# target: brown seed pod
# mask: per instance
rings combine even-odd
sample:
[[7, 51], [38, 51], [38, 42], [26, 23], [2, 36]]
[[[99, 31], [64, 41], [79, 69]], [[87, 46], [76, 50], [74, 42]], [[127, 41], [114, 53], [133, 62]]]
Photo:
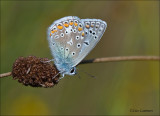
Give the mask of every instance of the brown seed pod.
[[48, 87], [52, 87], [59, 82], [60, 74], [58, 74], [58, 71], [54, 64], [52, 63], [46, 62], [50, 59], [46, 58], [38, 58], [34, 56], [29, 56], [27, 57], [20, 57], [17, 59], [16, 60], [13, 65], [12, 72], [13, 79], [18, 79], [18, 83], [19, 82], [27, 86], [29, 85], [33, 87], [43, 87], [47, 88]]

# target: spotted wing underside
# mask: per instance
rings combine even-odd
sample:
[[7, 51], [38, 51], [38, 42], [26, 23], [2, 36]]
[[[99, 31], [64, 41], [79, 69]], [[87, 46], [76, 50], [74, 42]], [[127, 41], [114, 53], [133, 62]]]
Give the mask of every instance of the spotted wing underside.
[[50, 48], [53, 56], [57, 63], [59, 62], [66, 63], [72, 67], [76, 66], [95, 46], [101, 38], [107, 26], [106, 22], [103, 21], [98, 19], [80, 19], [77, 17], [73, 16], [69, 16], [60, 19], [54, 22], [53, 23], [48, 29], [48, 39]]

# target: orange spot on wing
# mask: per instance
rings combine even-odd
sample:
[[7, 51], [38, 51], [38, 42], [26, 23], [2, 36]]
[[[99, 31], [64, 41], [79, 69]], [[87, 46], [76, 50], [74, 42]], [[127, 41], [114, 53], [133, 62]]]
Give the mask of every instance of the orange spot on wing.
[[64, 26], [67, 27], [70, 25], [68, 23], [64, 23]]
[[73, 25], [73, 21], [70, 21], [69, 24], [72, 25]]
[[78, 31], [82, 31], [82, 28], [80, 27], [78, 27]]
[[91, 27], [94, 27], [93, 23], [92, 25], [91, 23]]
[[75, 26], [79, 25], [77, 24], [79, 23], [74, 23]]
[[82, 34], [83, 38], [85, 34], [84, 33], [83, 31]]
[[63, 26], [62, 25], [58, 25], [57, 28], [61, 30], [62, 28], [63, 30]]
[[56, 30], [51, 30], [51, 32], [52, 34], [58, 31]]
[[86, 28], [89, 28], [91, 26], [87, 25], [86, 24]]

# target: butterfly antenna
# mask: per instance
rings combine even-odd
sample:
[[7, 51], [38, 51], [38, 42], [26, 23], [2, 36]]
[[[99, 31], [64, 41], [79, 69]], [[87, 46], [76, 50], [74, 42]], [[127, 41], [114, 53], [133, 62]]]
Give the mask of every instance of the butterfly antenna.
[[84, 70], [77, 68], [79, 70], [83, 72], [89, 76], [93, 78], [97, 78], [96, 77], [92, 75], [87, 72], [84, 71]]

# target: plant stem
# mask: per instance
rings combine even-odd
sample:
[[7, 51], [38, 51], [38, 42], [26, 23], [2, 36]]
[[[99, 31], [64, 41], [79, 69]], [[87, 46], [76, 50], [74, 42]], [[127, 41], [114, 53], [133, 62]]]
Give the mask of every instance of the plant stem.
[[[86, 60], [84, 60], [81, 62], [79, 63], [81, 64], [96, 63], [112, 62], [127, 61], [160, 61], [160, 57], [156, 56], [121, 56], [117, 57], [110, 57], [98, 58]], [[0, 74], [0, 78], [10, 76], [12, 75], [11, 72], [7, 72], [7, 73]]]
[[0, 78], [3, 77], [11, 76], [11, 72], [7, 72], [7, 73], [0, 74]]
[[152, 61], [156, 61], [160, 60], [160, 57], [156, 56], [121, 56], [117, 57], [110, 57], [98, 58], [86, 60], [84, 60], [79, 64], [93, 63], [97, 63], [108, 62], [112, 62], [115, 61], [113, 62], [118, 61], [144, 61], [148, 60]]

